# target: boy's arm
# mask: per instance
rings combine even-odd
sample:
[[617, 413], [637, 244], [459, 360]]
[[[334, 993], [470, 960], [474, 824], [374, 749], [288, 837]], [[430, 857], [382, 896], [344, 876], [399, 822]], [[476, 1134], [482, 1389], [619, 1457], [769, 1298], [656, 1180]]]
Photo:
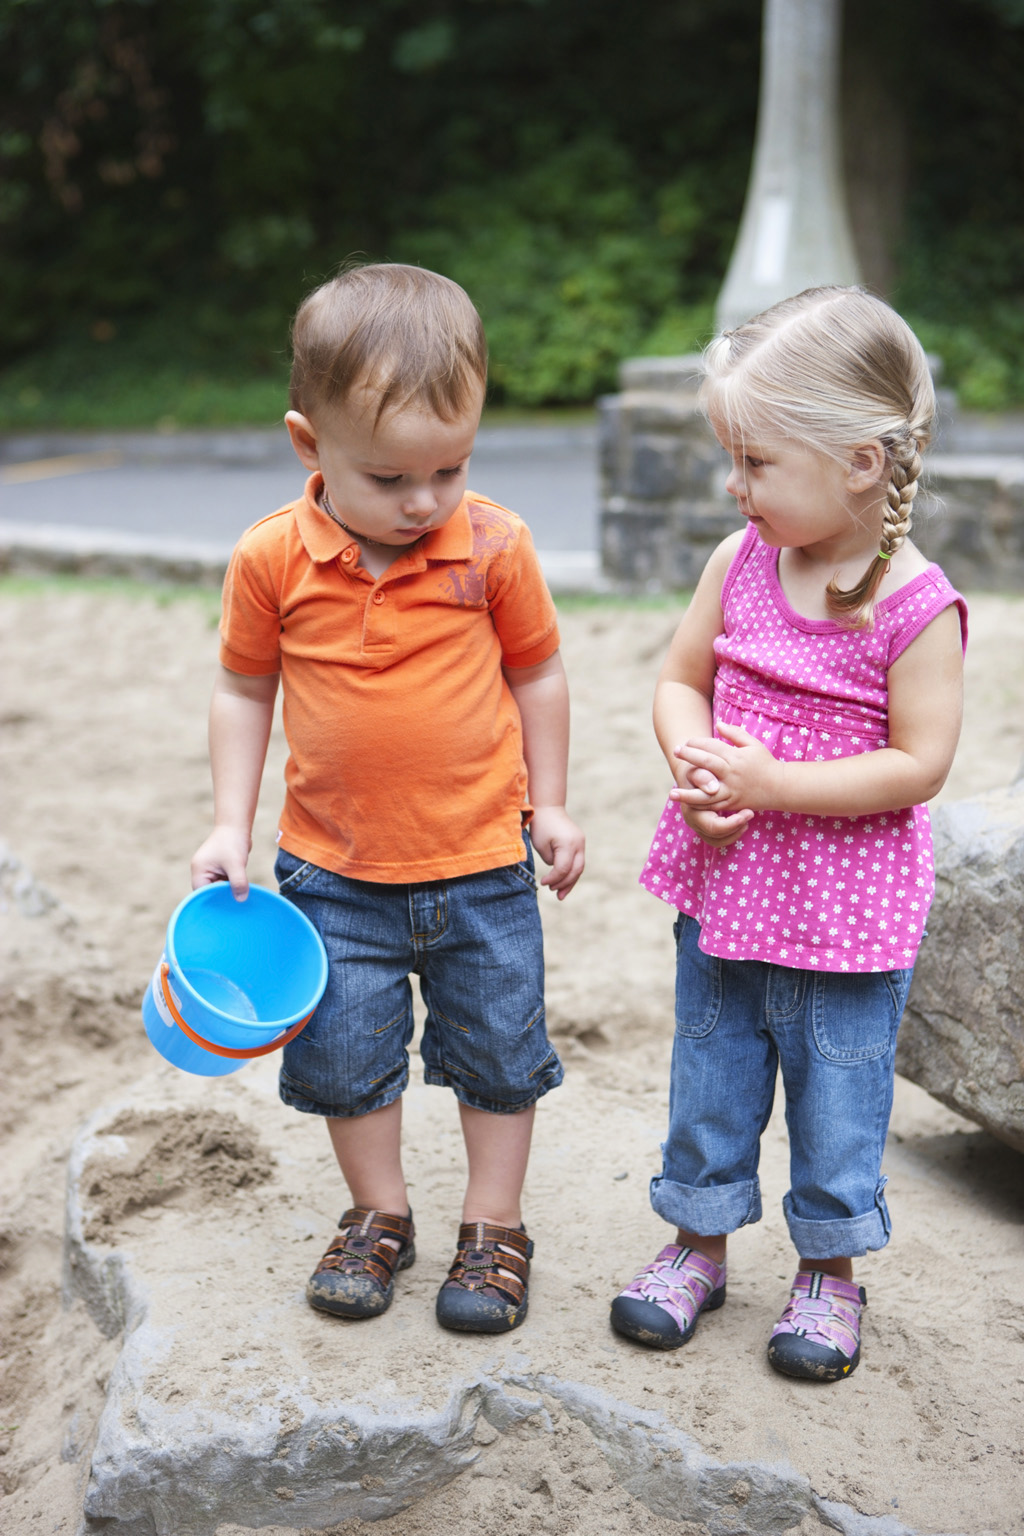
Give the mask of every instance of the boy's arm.
[[531, 840], [545, 862], [553, 866], [541, 883], [551, 887], [562, 900], [576, 883], [584, 867], [585, 837], [565, 811], [569, 730], [569, 708], [568, 689], [560, 653], [556, 650], [548, 659], [532, 667], [502, 669], [519, 711], [522, 723], [524, 756], [528, 774], [528, 794], [535, 811], [530, 827]]
[[192, 888], [227, 879], [237, 900], [244, 900], [248, 892], [247, 863], [251, 846], [251, 832], [273, 717], [279, 674], [250, 676], [230, 671], [221, 665], [214, 687], [209, 720], [209, 741], [214, 794], [214, 829], [191, 860]]

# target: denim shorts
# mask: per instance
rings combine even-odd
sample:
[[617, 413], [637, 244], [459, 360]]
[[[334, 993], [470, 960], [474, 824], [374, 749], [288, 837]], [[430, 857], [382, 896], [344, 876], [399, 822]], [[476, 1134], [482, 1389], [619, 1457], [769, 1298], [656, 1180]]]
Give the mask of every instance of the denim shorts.
[[532, 852], [526, 837], [523, 862], [436, 883], [392, 885], [345, 878], [280, 850], [275, 868], [281, 892], [311, 919], [324, 941], [329, 961], [328, 987], [309, 1024], [283, 1051], [279, 1090], [283, 1101], [304, 1112], [342, 1118], [363, 1115], [394, 1102], [407, 1087], [414, 1024], [410, 975], [416, 973], [427, 1012], [420, 1050], [427, 1083], [450, 1086], [465, 1105], [499, 1114], [524, 1110], [562, 1080], [562, 1066], [546, 1035], [542, 938]]
[[835, 973], [801, 970], [758, 961], [732, 961], [703, 954], [698, 945], [699, 925], [681, 913], [675, 927], [677, 946], [676, 1023], [671, 1072], [669, 1134], [663, 1148], [663, 1171], [651, 1184], [652, 1206], [669, 1222], [700, 1235], [725, 1234], [762, 1216], [757, 1172], [760, 1138], [771, 1114], [778, 1068], [781, 1064], [790, 1144], [790, 1189], [782, 1202], [792, 1241], [803, 1258], [854, 1257], [887, 1244], [890, 1228], [881, 1163], [892, 1104], [896, 1038], [912, 972]]

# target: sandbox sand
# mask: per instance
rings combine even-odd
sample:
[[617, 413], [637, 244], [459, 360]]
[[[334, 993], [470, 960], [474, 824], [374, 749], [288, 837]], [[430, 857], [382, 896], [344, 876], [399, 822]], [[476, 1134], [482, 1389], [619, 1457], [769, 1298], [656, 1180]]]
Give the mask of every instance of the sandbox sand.
[[[820, 1495], [924, 1533], [1007, 1533], [1024, 1531], [1024, 1159], [901, 1081], [886, 1160], [894, 1241], [858, 1265], [869, 1294], [862, 1365], [851, 1380], [827, 1389], [780, 1379], [766, 1365], [763, 1346], [794, 1266], [778, 1204], [786, 1186], [785, 1131], [777, 1114], [764, 1141], [765, 1220], [733, 1240], [729, 1301], [682, 1351], [660, 1356], [616, 1338], [607, 1327], [607, 1300], [670, 1234], [646, 1204], [666, 1112], [673, 973], [670, 915], [635, 884], [668, 781], [648, 723], [652, 681], [675, 623], [672, 606], [574, 605], [562, 617], [574, 706], [572, 808], [589, 834], [589, 870], [565, 904], [544, 899], [551, 1029], [567, 1066], [567, 1084], [542, 1102], [525, 1209], [537, 1247], [528, 1323], [503, 1345], [553, 1377], [599, 1385], [618, 1401], [663, 1414], [714, 1458], [790, 1463]], [[65, 1168], [73, 1134], [101, 1106], [130, 1101], [141, 1078], [172, 1099], [177, 1074], [159, 1067], [137, 1013], [171, 910], [187, 889], [187, 862], [210, 817], [204, 719], [216, 650], [215, 602], [48, 586], [0, 593], [4, 874], [3, 992], [2, 1327], [7, 1348], [0, 1413], [0, 1528], [10, 1536], [77, 1530], [97, 1419], [120, 1341], [103, 1339], [80, 1303], [61, 1306], [61, 1261]], [[116, 1172], [95, 1181], [90, 1238], [112, 1246], [142, 1232], [192, 1233], [191, 1266], [213, 1277], [241, 1234], [260, 1256], [251, 1284], [296, 1294], [345, 1201], [321, 1126], [274, 1103], [270, 1063], [244, 1068], [265, 1106], [265, 1131], [231, 1108], [231, 1091], [218, 1084], [197, 1123], [195, 1090], [156, 1122], [129, 1110], [119, 1127], [140, 1148], [135, 1191]], [[409, 1536], [429, 1532], [661, 1533], [704, 1530], [653, 1514], [620, 1487], [580, 1422], [556, 1416], [552, 1429], [480, 1434], [477, 1465], [405, 1512], [370, 1526], [350, 1520], [334, 1532]], [[431, 1307], [457, 1217], [462, 1162], [451, 1098], [417, 1083], [411, 1091], [407, 1149], [422, 1251], [386, 1320], [352, 1327], [303, 1312], [295, 1324], [322, 1353], [328, 1382], [333, 1351], [345, 1352], [345, 1391], [372, 1396], [380, 1359], [401, 1337], [402, 1392], [428, 1400], [462, 1364], [470, 1371], [497, 1357], [495, 1342], [441, 1335]], [[987, 596], [974, 599], [964, 741], [943, 798], [957, 798], [1008, 783], [1024, 755], [1024, 602]], [[317, 1234], [294, 1246], [280, 1243], [281, 1138], [287, 1136], [312, 1174], [304, 1198]], [[253, 875], [269, 885], [283, 745], [275, 736], [256, 830]], [[219, 1536], [242, 1536], [248, 1527], [221, 1525]], [[197, 1380], [221, 1364], [196, 1361]]]

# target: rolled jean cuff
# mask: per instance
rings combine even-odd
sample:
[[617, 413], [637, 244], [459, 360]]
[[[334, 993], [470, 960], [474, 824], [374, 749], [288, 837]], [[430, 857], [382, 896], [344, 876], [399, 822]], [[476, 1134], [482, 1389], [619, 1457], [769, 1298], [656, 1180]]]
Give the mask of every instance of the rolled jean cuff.
[[663, 1219], [689, 1232], [707, 1236], [726, 1234], [761, 1219], [762, 1211], [759, 1183], [756, 1178], [731, 1184], [711, 1187], [693, 1187], [674, 1182], [661, 1175], [651, 1180], [650, 1195], [652, 1207]]
[[559, 1058], [552, 1050], [543, 1064], [543, 1070], [538, 1074], [532, 1091], [522, 1100], [511, 1102], [475, 1093], [464, 1085], [457, 1076], [447, 1073], [441, 1068], [426, 1067], [424, 1071], [424, 1082], [428, 1085], [451, 1087], [458, 1102], [466, 1107], [498, 1115], [518, 1114], [534, 1106], [542, 1097], [562, 1083], [564, 1072]]
[[839, 1257], [860, 1257], [870, 1250], [879, 1250], [888, 1244], [891, 1228], [889, 1214], [880, 1186], [876, 1199], [876, 1208], [859, 1216], [829, 1220], [807, 1220], [794, 1215], [790, 1194], [783, 1198], [783, 1208], [792, 1242], [801, 1257], [808, 1259], [825, 1259]]

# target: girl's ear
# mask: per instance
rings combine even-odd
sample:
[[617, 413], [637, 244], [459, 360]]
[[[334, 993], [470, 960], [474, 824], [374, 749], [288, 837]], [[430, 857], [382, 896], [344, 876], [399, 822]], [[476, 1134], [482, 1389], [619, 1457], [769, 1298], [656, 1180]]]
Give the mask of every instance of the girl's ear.
[[848, 475], [848, 487], [851, 492], [858, 493], [872, 490], [885, 483], [888, 477], [888, 460], [885, 449], [879, 440], [872, 440], [853, 449], [850, 457]]
[[317, 435], [315, 428], [308, 418], [296, 411], [290, 409], [284, 418], [294, 451], [305, 468], [314, 471], [320, 469]]

